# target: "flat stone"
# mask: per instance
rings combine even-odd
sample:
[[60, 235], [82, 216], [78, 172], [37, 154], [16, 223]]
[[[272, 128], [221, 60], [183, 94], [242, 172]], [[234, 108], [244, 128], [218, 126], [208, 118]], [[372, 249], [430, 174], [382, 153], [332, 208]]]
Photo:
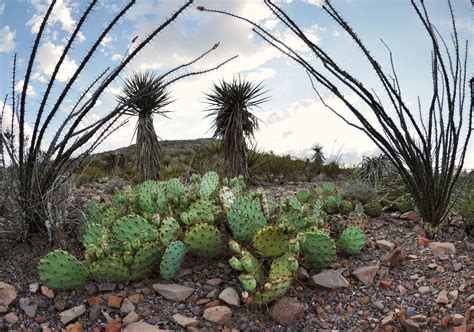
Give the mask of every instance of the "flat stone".
[[0, 305], [3, 305], [8, 307], [16, 298], [17, 297], [17, 293], [14, 287], [6, 283], [2, 282], [0, 282]]
[[122, 332], [166, 332], [167, 330], [160, 329], [158, 326], [153, 325], [143, 322], [133, 322], [125, 327]]
[[117, 309], [121, 308], [122, 300], [123, 302], [123, 297], [121, 296], [115, 295], [111, 295], [108, 297], [107, 304], [110, 308], [114, 308]]
[[422, 295], [426, 295], [427, 294], [431, 291], [430, 287], [426, 286], [422, 286], [418, 288], [418, 293]]
[[395, 312], [391, 311], [382, 319], [381, 324], [384, 325], [389, 324], [389, 323], [393, 322], [394, 318], [394, 313]]
[[138, 304], [142, 302], [143, 300], [143, 295], [141, 294], [132, 294], [134, 295], [129, 295], [128, 298], [133, 304]]
[[138, 314], [134, 311], [132, 311], [125, 316], [122, 321], [123, 325], [125, 326], [138, 321], [140, 318]]
[[80, 316], [86, 312], [86, 308], [84, 304], [77, 306], [62, 312], [59, 315], [61, 321], [64, 325]]
[[178, 325], [186, 328], [191, 326], [192, 327], [198, 327], [199, 325], [199, 321], [193, 318], [187, 317], [178, 313], [172, 316], [173, 319]]
[[31, 299], [27, 298], [20, 298], [19, 303], [20, 308], [23, 310], [28, 317], [33, 318], [35, 317], [38, 307], [39, 306], [35, 303], [31, 303]]
[[462, 268], [462, 263], [454, 263], [453, 266], [453, 271], [455, 272], [459, 272]]
[[4, 316], [4, 320], [5, 319], [7, 323], [11, 324], [15, 324], [18, 320], [18, 316], [12, 312], [9, 313]]
[[400, 322], [405, 332], [414, 332], [421, 331], [421, 329], [420, 325], [411, 319], [405, 319], [407, 320], [403, 320]]
[[434, 255], [439, 256], [447, 254], [455, 254], [456, 250], [455, 246], [451, 243], [447, 242], [429, 242], [428, 247]]
[[454, 302], [458, 299], [459, 293], [460, 292], [456, 289], [457, 290], [449, 291], [448, 294], [448, 298], [452, 300]]
[[128, 298], [125, 298], [122, 303], [121, 308], [120, 306], [120, 311], [122, 315], [126, 315], [134, 311], [135, 310], [135, 306], [134, 305]]
[[209, 285], [216, 287], [220, 285], [223, 281], [221, 278], [212, 278], [214, 279], [209, 279], [205, 282]]
[[153, 284], [153, 289], [166, 299], [178, 302], [182, 302], [186, 300], [194, 291], [195, 289], [175, 284]]
[[375, 241], [377, 245], [381, 250], [388, 251], [394, 249], [396, 245], [393, 243], [389, 241], [383, 239]]
[[349, 282], [338, 272], [334, 270], [328, 270], [321, 272], [316, 275], [312, 276], [310, 280], [313, 285], [321, 286], [327, 288], [332, 289], [345, 288], [349, 286]]
[[185, 269], [183, 269], [179, 270], [175, 277], [175, 279], [179, 279], [185, 276], [190, 275], [194, 272], [191, 269], [187, 268]]
[[379, 269], [379, 266], [364, 266], [366, 267], [362, 267], [358, 268], [352, 272], [352, 276], [353, 275], [365, 285], [367, 286], [371, 284], [372, 284], [373, 281]]
[[240, 305], [240, 298], [237, 291], [233, 288], [232, 287], [228, 287], [221, 292], [218, 297], [221, 300], [227, 303], [227, 304], [239, 307]]
[[440, 291], [437, 297], [436, 302], [438, 304], [448, 304], [449, 302], [448, 296], [448, 292], [445, 290], [441, 290], [443, 291]]
[[400, 219], [412, 221], [416, 221], [420, 220], [420, 217], [414, 211], [410, 211], [405, 213], [400, 216]]
[[[66, 326], [66, 332], [83, 332], [84, 330], [81, 323], [80, 322], [76, 322], [76, 323]], [[107, 332], [109, 332], [108, 330]]]
[[432, 263], [427, 266], [431, 269], [436, 269], [438, 265], [436, 263]]
[[383, 257], [382, 258], [382, 262], [386, 265], [392, 267], [400, 265], [405, 261], [407, 255], [406, 250], [403, 246], [398, 246], [392, 250]]
[[273, 304], [270, 310], [270, 316], [279, 324], [285, 326], [290, 326], [303, 314], [305, 306], [304, 304], [296, 299], [287, 297], [283, 297]]
[[226, 306], [216, 306], [209, 308], [205, 309], [203, 314], [203, 318], [209, 321], [219, 324], [224, 324], [228, 321], [229, 321], [232, 315], [232, 312], [230, 308]]

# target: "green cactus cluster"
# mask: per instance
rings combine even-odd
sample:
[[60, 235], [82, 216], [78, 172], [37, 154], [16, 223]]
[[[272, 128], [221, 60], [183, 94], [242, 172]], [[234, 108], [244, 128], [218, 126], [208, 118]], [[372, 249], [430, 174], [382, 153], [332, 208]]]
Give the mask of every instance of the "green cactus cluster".
[[[92, 203], [85, 212], [86, 219], [80, 235], [87, 263], [83, 264], [67, 252], [58, 250], [52, 252], [43, 258], [38, 266], [40, 277], [44, 284], [53, 289], [68, 290], [78, 288], [88, 277], [100, 281], [127, 282], [158, 272], [163, 279], [173, 279], [188, 255], [211, 258], [232, 254], [228, 264], [240, 274], [238, 278], [243, 288], [255, 304], [267, 303], [284, 295], [290, 286], [302, 258], [315, 268], [325, 268], [334, 261], [338, 250], [346, 254], [355, 254], [365, 246], [364, 221], [366, 217], [361, 206], [342, 199], [333, 183], [327, 182], [315, 188], [299, 190], [294, 196], [283, 196], [278, 205], [265, 189], [248, 190], [242, 178], [220, 179], [217, 173], [209, 172], [201, 176], [193, 175], [189, 183], [183, 184], [178, 178], [164, 182], [148, 181], [133, 187], [129, 186], [112, 196], [109, 202], [101, 204]], [[337, 223], [338, 217], [345, 222]]]

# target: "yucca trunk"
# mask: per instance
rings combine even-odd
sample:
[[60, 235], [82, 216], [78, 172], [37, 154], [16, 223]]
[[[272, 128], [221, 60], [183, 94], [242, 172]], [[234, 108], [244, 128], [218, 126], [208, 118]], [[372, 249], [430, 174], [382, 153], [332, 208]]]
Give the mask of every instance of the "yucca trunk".
[[137, 129], [137, 135], [136, 146], [137, 156], [136, 160], [138, 173], [138, 181], [141, 182], [148, 180], [159, 180], [160, 170], [160, 149], [158, 139], [153, 124], [153, 117], [149, 114], [144, 115], [140, 115], [138, 120]]
[[243, 137], [240, 144], [230, 144], [224, 147], [225, 172], [228, 177], [233, 177], [241, 175], [245, 178], [250, 178], [250, 174], [248, 165], [247, 160], [247, 150], [246, 143]]

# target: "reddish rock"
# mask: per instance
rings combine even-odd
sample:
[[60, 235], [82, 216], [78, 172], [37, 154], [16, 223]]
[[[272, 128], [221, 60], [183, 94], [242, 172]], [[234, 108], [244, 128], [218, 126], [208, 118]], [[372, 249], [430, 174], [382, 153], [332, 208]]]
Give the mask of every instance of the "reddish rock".
[[410, 319], [405, 319], [400, 322], [405, 332], [414, 332], [421, 331], [421, 328], [419, 324]]
[[76, 322], [76, 323], [66, 326], [66, 332], [83, 332], [84, 330], [80, 322]]
[[92, 298], [88, 298], [87, 301], [89, 305], [89, 306], [93, 306], [100, 305], [104, 302], [103, 301], [101, 297], [90, 297]]
[[121, 321], [120, 319], [116, 319], [108, 322], [105, 329], [106, 332], [120, 332], [121, 330]]
[[217, 306], [220, 306], [221, 305], [221, 301], [217, 299], [215, 300], [214, 300], [210, 302], [206, 303], [204, 307], [205, 309]]
[[107, 304], [111, 308], [119, 309], [121, 306], [121, 305], [123, 298], [124, 297], [116, 295], [113, 295], [109, 296]]
[[14, 287], [6, 283], [2, 282], [0, 282], [0, 305], [8, 307], [10, 303], [14, 301], [17, 297], [17, 293]]
[[142, 302], [143, 300], [143, 295], [141, 294], [134, 294], [129, 296], [128, 295], [128, 299], [134, 304], [138, 304]]
[[427, 246], [430, 242], [428, 239], [422, 236], [421, 235], [418, 239], [418, 243], [423, 246]]
[[379, 285], [385, 288], [391, 288], [391, 284], [392, 284], [390, 280], [386, 279], [382, 279], [379, 284], [381, 284]]
[[41, 287], [41, 291], [43, 295], [50, 299], [53, 299], [55, 295], [54, 296], [54, 291], [43, 285]]
[[[301, 316], [304, 311], [304, 304], [296, 299], [288, 297], [283, 297], [276, 302], [270, 309], [270, 315], [275, 321], [281, 325], [286, 326], [290, 326]], [[323, 314], [318, 312], [319, 315]]]
[[230, 308], [226, 306], [216, 306], [209, 308], [205, 309], [203, 314], [203, 318], [209, 321], [222, 325], [229, 321], [232, 315], [232, 312]]
[[437, 256], [448, 254], [455, 254], [456, 250], [455, 246], [451, 243], [447, 242], [431, 242], [428, 244], [428, 248], [432, 251], [432, 253]]
[[352, 272], [352, 276], [353, 275], [365, 285], [367, 286], [371, 284], [372, 284], [373, 281], [379, 269], [379, 266], [364, 266], [366, 267], [362, 267], [358, 268]]
[[404, 261], [407, 255], [406, 250], [403, 246], [397, 246], [396, 248], [391, 251], [382, 258], [382, 262], [386, 265], [390, 267], [401, 265]]

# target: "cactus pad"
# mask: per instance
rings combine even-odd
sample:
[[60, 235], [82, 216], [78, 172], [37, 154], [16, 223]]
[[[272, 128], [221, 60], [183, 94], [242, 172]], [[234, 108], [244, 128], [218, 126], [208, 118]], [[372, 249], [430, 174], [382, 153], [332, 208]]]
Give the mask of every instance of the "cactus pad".
[[268, 257], [274, 257], [279, 256], [286, 252], [288, 248], [290, 236], [284, 232], [280, 227], [269, 226], [260, 230], [256, 235], [252, 243], [256, 251], [263, 256]]
[[160, 274], [162, 278], [170, 280], [174, 278], [182, 264], [184, 260], [187, 250], [185, 245], [183, 242], [178, 240], [173, 242], [168, 246], [163, 255], [161, 260], [160, 267]]
[[201, 182], [199, 192], [201, 197], [209, 197], [213, 195], [216, 191], [219, 183], [219, 177], [217, 173], [213, 171], [212, 171], [205, 173], [201, 179]]
[[222, 256], [226, 251], [226, 244], [224, 236], [222, 234], [215, 226], [204, 223], [200, 223], [194, 225], [188, 229], [184, 236], [183, 242], [185, 243], [190, 253], [198, 256], [212, 258]]
[[182, 234], [182, 232], [181, 228], [179, 224], [174, 218], [170, 217], [164, 220], [163, 219], [161, 226], [159, 230], [159, 237], [162, 244], [166, 246], [170, 244], [172, 242], [178, 239], [179, 239]]
[[355, 254], [359, 252], [364, 246], [366, 241], [366, 237], [364, 233], [361, 228], [357, 227], [349, 227], [343, 231], [337, 242], [342, 251], [348, 254]]
[[310, 231], [305, 233], [305, 238], [302, 244], [302, 250], [305, 257], [315, 268], [323, 268], [329, 266], [334, 260], [336, 256], [336, 247], [334, 241], [326, 234], [320, 231]]
[[72, 290], [82, 285], [87, 278], [87, 272], [84, 266], [74, 257], [65, 251], [61, 250], [54, 250], [40, 260], [38, 268], [41, 281], [48, 287], [55, 290]]
[[257, 201], [244, 197], [240, 197], [235, 200], [227, 214], [229, 227], [231, 230], [232, 234], [235, 239], [249, 243], [253, 240], [254, 235], [261, 229], [267, 225], [264, 214], [262, 212], [259, 204]]
[[376, 201], [368, 203], [364, 207], [364, 211], [368, 216], [376, 218], [377, 217], [379, 217], [382, 213], [382, 209], [383, 209], [382, 205], [378, 202], [374, 202]]

